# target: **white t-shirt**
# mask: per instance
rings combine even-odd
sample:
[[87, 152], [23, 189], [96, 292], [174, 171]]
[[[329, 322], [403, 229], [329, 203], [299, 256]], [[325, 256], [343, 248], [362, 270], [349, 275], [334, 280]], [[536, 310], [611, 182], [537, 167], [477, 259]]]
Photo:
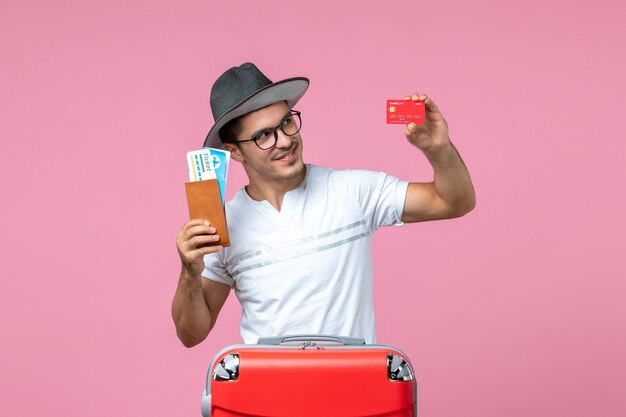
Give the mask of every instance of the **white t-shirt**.
[[225, 207], [231, 246], [218, 253], [205, 256], [203, 277], [232, 286], [243, 309], [240, 330], [245, 343], [256, 343], [258, 337], [312, 334], [363, 337], [367, 343], [375, 343], [375, 331], [372, 286], [371, 242], [372, 234], [378, 227], [402, 223], [401, 219], [408, 183], [381, 172], [354, 170], [337, 171], [307, 164], [307, 173], [301, 185], [285, 195], [280, 213], [266, 201], [253, 201], [242, 188]]

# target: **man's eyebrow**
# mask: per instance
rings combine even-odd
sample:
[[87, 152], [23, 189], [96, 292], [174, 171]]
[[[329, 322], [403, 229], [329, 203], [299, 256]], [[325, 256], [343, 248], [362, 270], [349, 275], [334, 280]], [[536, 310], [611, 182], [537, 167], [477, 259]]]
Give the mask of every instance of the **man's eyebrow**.
[[[267, 130], [274, 129], [274, 127], [264, 127], [266, 128], [262, 128], [252, 133], [251, 136], [253, 138], [255, 137], [262, 132]], [[286, 119], [287, 117], [292, 116], [290, 109], [281, 119], [280, 123]]]

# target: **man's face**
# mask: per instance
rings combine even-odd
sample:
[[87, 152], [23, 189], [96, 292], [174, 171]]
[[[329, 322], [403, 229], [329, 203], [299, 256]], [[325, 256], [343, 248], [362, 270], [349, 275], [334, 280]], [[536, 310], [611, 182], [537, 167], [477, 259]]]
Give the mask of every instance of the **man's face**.
[[[232, 152], [232, 157], [242, 163], [252, 184], [256, 182], [278, 181], [298, 178], [304, 174], [304, 163], [302, 157], [302, 139], [299, 133], [293, 136], [287, 136], [278, 128], [276, 146], [267, 150], [262, 150], [253, 142], [246, 142], [235, 144], [225, 144], [225, 148]], [[262, 131], [278, 127], [286, 117], [291, 116], [290, 110], [286, 103], [281, 101], [248, 114], [240, 119], [240, 133], [237, 139], [243, 140], [252, 138]]]

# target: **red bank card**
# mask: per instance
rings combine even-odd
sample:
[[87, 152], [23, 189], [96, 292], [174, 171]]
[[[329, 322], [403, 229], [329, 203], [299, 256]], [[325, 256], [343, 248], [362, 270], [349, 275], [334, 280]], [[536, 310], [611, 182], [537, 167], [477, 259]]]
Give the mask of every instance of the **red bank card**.
[[407, 124], [412, 122], [416, 124], [425, 124], [425, 101], [402, 100], [392, 99], [387, 101], [387, 124]]

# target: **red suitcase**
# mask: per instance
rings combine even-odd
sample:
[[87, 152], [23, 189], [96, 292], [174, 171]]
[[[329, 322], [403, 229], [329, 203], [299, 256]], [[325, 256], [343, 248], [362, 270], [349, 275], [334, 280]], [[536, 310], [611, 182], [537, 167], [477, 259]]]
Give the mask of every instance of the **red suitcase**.
[[360, 417], [364, 416], [413, 417], [417, 415], [417, 388], [413, 370], [406, 355], [394, 347], [383, 345], [366, 345], [362, 339], [324, 336], [292, 336], [277, 338], [261, 338], [257, 345], [232, 345], [218, 353], [209, 369], [202, 404], [203, 417], [247, 417]]

